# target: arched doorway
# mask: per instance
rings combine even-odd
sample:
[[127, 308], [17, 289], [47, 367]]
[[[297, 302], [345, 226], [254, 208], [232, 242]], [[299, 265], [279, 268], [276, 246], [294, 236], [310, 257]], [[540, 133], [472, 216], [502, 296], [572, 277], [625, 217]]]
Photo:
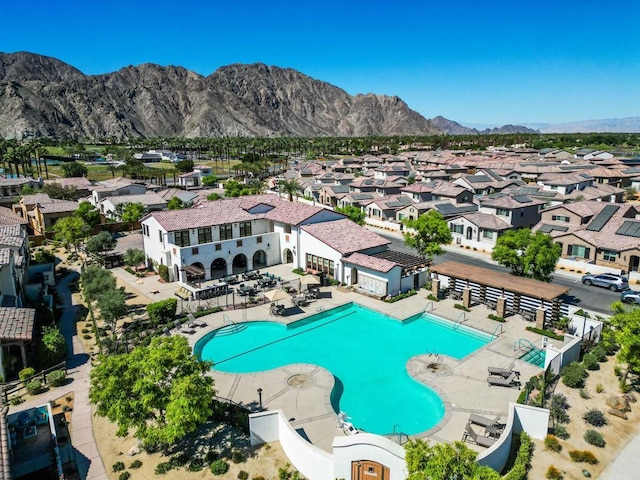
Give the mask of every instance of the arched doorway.
[[232, 272], [233, 274], [242, 273], [246, 271], [247, 265], [247, 259], [245, 255], [243, 254], [239, 254], [234, 257], [232, 265]]
[[352, 461], [352, 471], [351, 480], [368, 480], [372, 479], [381, 480], [388, 480], [390, 477], [390, 468], [380, 463], [369, 460], [361, 460], [357, 461]]
[[263, 268], [267, 266], [267, 258], [266, 254], [263, 250], [259, 250], [254, 253], [253, 258], [253, 267], [254, 269], [258, 269]]
[[293, 263], [294, 259], [293, 258], [293, 254], [291, 250], [289, 249], [285, 249], [283, 253], [283, 255], [284, 263], [288, 264], [289, 263]]
[[180, 281], [181, 279], [179, 271], [179, 268], [177, 264], [174, 264], [174, 277], [173, 281]]
[[227, 264], [224, 258], [216, 258], [211, 265], [211, 279], [221, 278], [227, 275]]
[[358, 270], [354, 267], [352, 267], [351, 270], [351, 284], [354, 285], [358, 283]]
[[198, 283], [198, 285], [203, 281], [206, 275], [206, 271], [202, 263], [198, 262], [193, 262], [185, 271], [186, 273], [187, 283]]
[[473, 231], [472, 227], [467, 227], [466, 234], [466, 239], [468, 240], [472, 240], [473, 232]]

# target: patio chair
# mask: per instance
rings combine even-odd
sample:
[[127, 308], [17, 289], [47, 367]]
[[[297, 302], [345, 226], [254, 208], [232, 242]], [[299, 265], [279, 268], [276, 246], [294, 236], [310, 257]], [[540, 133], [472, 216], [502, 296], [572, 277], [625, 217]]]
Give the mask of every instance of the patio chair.
[[515, 372], [512, 372], [510, 376], [506, 378], [495, 376], [489, 376], [487, 379], [489, 386], [491, 386], [518, 387], [516, 388], [520, 389], [520, 383], [521, 382], [517, 381]]
[[488, 367], [488, 371], [489, 375], [495, 375], [507, 378], [513, 373], [515, 374], [518, 379], [520, 375], [520, 372], [513, 370], [509, 369], [505, 369], [497, 367]]
[[178, 330], [181, 331], [179, 332], [186, 334], [191, 335], [195, 333], [197, 331], [193, 328], [188, 326], [184, 326]]
[[471, 440], [478, 445], [484, 447], [489, 447], [493, 445], [496, 441], [496, 439], [490, 438], [485, 436], [479, 435], [473, 430], [468, 423], [465, 427], [465, 432], [464, 432], [462, 440], [465, 441]]
[[480, 415], [474, 414], [470, 414], [468, 422], [469, 424], [473, 424], [487, 428], [485, 427], [491, 426], [496, 424], [499, 417], [497, 417], [493, 420], [490, 419]]

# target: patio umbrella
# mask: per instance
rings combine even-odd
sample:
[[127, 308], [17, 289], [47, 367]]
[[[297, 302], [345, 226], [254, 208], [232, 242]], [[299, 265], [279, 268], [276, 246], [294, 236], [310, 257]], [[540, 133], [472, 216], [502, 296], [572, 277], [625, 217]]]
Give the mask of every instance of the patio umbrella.
[[319, 285], [320, 281], [318, 277], [311, 275], [300, 276], [300, 284], [303, 285]]
[[291, 297], [288, 293], [283, 290], [279, 289], [274, 289], [268, 291], [264, 293], [264, 295], [270, 302], [274, 302], [280, 300], [291, 298]]

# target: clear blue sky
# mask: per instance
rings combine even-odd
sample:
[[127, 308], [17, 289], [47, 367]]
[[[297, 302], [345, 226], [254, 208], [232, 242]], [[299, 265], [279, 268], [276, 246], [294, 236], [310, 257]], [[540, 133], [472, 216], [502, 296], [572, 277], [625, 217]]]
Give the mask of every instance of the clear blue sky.
[[53, 56], [76, 67], [87, 74], [104, 73], [147, 62], [182, 66], [207, 76], [221, 66], [233, 63], [261, 63], [291, 68], [338, 86], [350, 93], [375, 93], [399, 96], [428, 119], [439, 114], [462, 123], [496, 124], [541, 122], [556, 123], [579, 120], [640, 116], [640, 0], [546, 0], [534, 2], [491, 0], [459, 0], [455, 2], [407, 0], [284, 1], [156, 0], [3, 0], [0, 52], [28, 51]]

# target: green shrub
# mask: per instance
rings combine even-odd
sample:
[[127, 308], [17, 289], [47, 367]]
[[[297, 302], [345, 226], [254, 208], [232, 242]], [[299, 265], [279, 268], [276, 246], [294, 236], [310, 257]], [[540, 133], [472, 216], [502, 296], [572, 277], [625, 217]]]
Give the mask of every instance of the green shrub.
[[591, 397], [591, 396], [588, 391], [585, 387], [579, 389], [579, 393], [581, 398], [584, 399], [590, 399]]
[[33, 380], [29, 382], [25, 386], [28, 393], [28, 394], [32, 395], [36, 395], [41, 393], [45, 390], [42, 384], [39, 380]]
[[604, 346], [600, 345], [599, 345], [592, 349], [590, 353], [591, 353], [596, 357], [599, 362], [606, 362], [608, 358], [607, 357], [607, 352]]
[[488, 318], [498, 322], [503, 323], [505, 322], [505, 319], [494, 314], [490, 314], [489, 313]]
[[616, 364], [614, 367], [614, 373], [617, 377], [621, 377], [622, 375], [622, 368], [620, 365]]
[[232, 453], [231, 459], [234, 464], [242, 463], [245, 459], [243, 453], [237, 450], [234, 450]]
[[159, 265], [158, 268], [158, 273], [161, 278], [164, 282], [168, 282], [169, 280], [169, 271], [167, 266], [165, 265]]
[[50, 372], [46, 376], [46, 381], [50, 386], [55, 387], [60, 386], [64, 384], [66, 380], [66, 373], [62, 370], [58, 370]]
[[595, 370], [599, 370], [600, 366], [597, 357], [591, 352], [584, 355], [582, 361], [583, 365], [587, 368], [585, 369], [593, 371]]
[[170, 471], [172, 467], [169, 462], [163, 462], [158, 464], [155, 468], [154, 472], [156, 475], [165, 474]]
[[577, 362], [573, 362], [562, 369], [561, 375], [562, 377], [562, 382], [567, 386], [571, 388], [583, 388], [585, 380], [588, 375], [586, 368], [581, 364]]
[[174, 320], [177, 308], [177, 299], [173, 298], [168, 298], [170, 299], [163, 300], [147, 305], [146, 310], [151, 321], [155, 324], [167, 324]]
[[470, 309], [466, 307], [463, 304], [457, 303], [455, 305], [454, 303], [454, 308], [467, 312], [470, 312]]
[[28, 368], [25, 368], [19, 372], [19, 378], [22, 382], [23, 381], [35, 375], [35, 369], [31, 367], [26, 367]]
[[240, 471], [238, 474], [237, 478], [240, 480], [246, 480], [250, 477], [249, 476], [248, 472], [244, 471]]
[[125, 466], [123, 462], [121, 461], [119, 461], [112, 465], [112, 470], [115, 474], [115, 472], [123, 471], [125, 468]]
[[525, 404], [525, 403], [527, 396], [527, 390], [525, 389], [523, 389], [520, 393], [517, 399], [516, 403], [519, 404]]
[[596, 386], [596, 392], [599, 393], [603, 393], [604, 391], [604, 386], [600, 383], [599, 382]]
[[131, 469], [137, 469], [141, 467], [142, 465], [142, 461], [138, 460], [136, 460], [132, 462], [129, 467]]
[[604, 448], [606, 444], [606, 442], [600, 433], [592, 429], [588, 429], [585, 433], [583, 437], [586, 442], [597, 447]]
[[12, 398], [11, 397], [10, 403], [12, 406], [16, 406], [19, 405], [24, 402], [24, 399], [20, 396], [16, 396]]
[[189, 461], [189, 457], [185, 454], [179, 454], [169, 460], [169, 463], [173, 469], [185, 466]]
[[575, 462], [585, 462], [594, 465], [598, 463], [598, 460], [592, 452], [585, 450], [582, 451], [578, 450], [573, 450], [568, 452], [571, 459]]
[[118, 480], [129, 480], [129, 479], [131, 475], [130, 473], [125, 471], [125, 472], [120, 473]]
[[565, 440], [569, 439], [570, 435], [566, 429], [567, 428], [563, 425], [556, 425], [553, 429], [553, 431], [554, 435], [560, 439]]
[[600, 427], [606, 425], [607, 421], [604, 415], [600, 410], [596, 408], [592, 408], [585, 413], [582, 418], [588, 423], [596, 427]]
[[556, 334], [556, 333], [549, 330], [544, 329], [540, 329], [535, 327], [527, 326], [526, 330], [557, 340], [561, 341], [564, 340], [564, 336]]
[[401, 293], [393, 297], [387, 297], [383, 300], [387, 303], [393, 303], [403, 299], [406, 298], [410, 297], [417, 294], [417, 291], [416, 291], [412, 289], [404, 293]]
[[216, 460], [211, 464], [210, 469], [212, 474], [215, 475], [222, 475], [226, 473], [229, 469], [229, 464], [223, 460], [219, 459], [220, 460]]
[[264, 480], [266, 479], [262, 476], [255, 476], [257, 477], [253, 477], [252, 480]]
[[303, 276], [306, 275], [306, 271], [305, 273], [301, 268], [296, 268], [292, 270], [292, 273]]
[[201, 471], [204, 467], [204, 461], [200, 458], [194, 458], [189, 464], [187, 468], [188, 472], [197, 472]]
[[516, 455], [512, 469], [507, 474], [502, 477], [502, 480], [527, 480], [527, 473], [530, 467], [530, 462], [533, 449], [533, 444], [529, 435], [524, 432], [520, 433], [520, 446]]
[[547, 435], [544, 440], [545, 448], [550, 451], [556, 452], [560, 452], [562, 449], [562, 447], [557, 438], [553, 435]]
[[46, 368], [57, 364], [65, 360], [67, 353], [67, 345], [66, 340], [58, 328], [54, 326], [51, 326], [42, 328], [42, 337], [38, 345], [36, 354], [39, 362], [42, 365]]
[[551, 465], [550, 465], [547, 470], [545, 476], [547, 479], [552, 480], [562, 480], [563, 476], [561, 472], [555, 466]]
[[216, 452], [212, 450], [209, 450], [206, 454], [204, 460], [205, 458], [205, 462], [210, 464], [218, 458], [218, 456]]

